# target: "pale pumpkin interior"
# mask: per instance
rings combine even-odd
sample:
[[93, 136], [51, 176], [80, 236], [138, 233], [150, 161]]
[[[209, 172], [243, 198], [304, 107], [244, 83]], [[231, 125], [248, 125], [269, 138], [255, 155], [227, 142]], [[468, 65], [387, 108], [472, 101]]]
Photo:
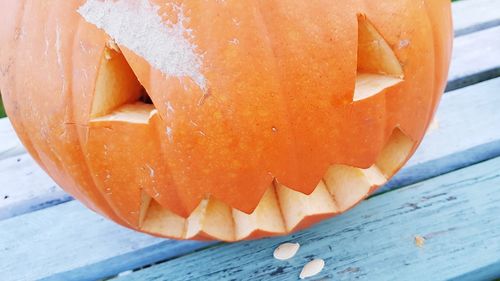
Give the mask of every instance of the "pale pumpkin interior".
[[396, 56], [387, 42], [364, 15], [358, 15], [358, 48], [357, 75], [353, 100], [357, 101], [365, 99], [377, 94], [388, 88], [398, 84], [403, 81], [404, 75], [402, 67]]
[[147, 123], [154, 107], [149, 97], [144, 88], [138, 80], [119, 48], [115, 45], [108, 44], [105, 48], [102, 56], [91, 109], [90, 116], [93, 121], [120, 121], [136, 123]]
[[[278, 178], [271, 184], [253, 213], [247, 214], [231, 207], [215, 198], [210, 198], [203, 201], [188, 218], [184, 218], [163, 207], [149, 194], [143, 191], [138, 221], [133, 227], [152, 234], [179, 239], [208, 239], [212, 238], [228, 241], [233, 241], [259, 236], [285, 234], [323, 219], [346, 211], [370, 194], [375, 188], [384, 184], [404, 163], [409, 156], [415, 143], [399, 129], [395, 129], [373, 165], [366, 169], [337, 164], [330, 166], [312, 194], [306, 195], [280, 184]], [[148, 124], [152, 116], [157, 112], [132, 70], [119, 50], [106, 48], [96, 86], [90, 121], [93, 126], [99, 126], [99, 122], [122, 122]], [[403, 70], [396, 56], [384, 39], [364, 16], [359, 16], [359, 41], [357, 78], [355, 84], [354, 103], [380, 93], [386, 89], [403, 81]]]

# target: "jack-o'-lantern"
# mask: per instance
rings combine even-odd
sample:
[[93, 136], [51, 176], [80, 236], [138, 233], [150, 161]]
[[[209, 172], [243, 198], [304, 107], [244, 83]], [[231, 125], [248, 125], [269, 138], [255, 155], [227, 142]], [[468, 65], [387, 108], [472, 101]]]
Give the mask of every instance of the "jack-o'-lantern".
[[230, 241], [289, 233], [348, 210], [389, 180], [415, 151], [432, 119], [444, 87], [450, 58], [452, 32], [449, 0], [312, 1], [294, 0], [243, 1], [153, 0], [89, 0], [47, 1], [7, 0], [0, 3], [0, 84], [7, 112], [19, 136], [35, 160], [63, 188], [90, 208], [126, 227], [160, 236], [181, 239], [216, 239]]

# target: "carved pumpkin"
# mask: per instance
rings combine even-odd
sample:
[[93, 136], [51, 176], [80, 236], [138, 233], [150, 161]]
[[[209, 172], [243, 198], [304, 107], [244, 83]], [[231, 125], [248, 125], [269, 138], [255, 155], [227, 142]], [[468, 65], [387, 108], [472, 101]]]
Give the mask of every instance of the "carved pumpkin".
[[280, 1], [97, 0], [45, 1], [7, 0], [0, 3], [0, 85], [7, 111], [19, 136], [32, 156], [57, 183], [91, 209], [127, 227], [160, 236], [181, 239], [217, 239], [231, 241], [289, 233], [348, 210], [383, 184], [401, 168], [415, 150], [432, 119], [445, 84], [450, 56], [452, 32], [449, 0], [313, 1], [294, 0]]

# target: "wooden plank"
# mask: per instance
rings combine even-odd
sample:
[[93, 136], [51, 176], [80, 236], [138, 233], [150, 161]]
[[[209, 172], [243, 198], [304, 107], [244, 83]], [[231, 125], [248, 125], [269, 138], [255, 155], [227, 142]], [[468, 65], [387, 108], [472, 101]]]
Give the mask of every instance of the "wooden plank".
[[462, 0], [455, 3], [452, 6], [454, 21], [455, 36], [460, 36], [495, 26], [500, 25], [500, 1], [496, 0]]
[[[21, 163], [22, 167], [9, 166], [13, 160], [4, 157], [2, 161], [2, 155], [15, 156], [24, 151], [19, 141], [15, 135], [7, 119], [2, 119], [0, 122], [0, 136], [4, 141], [0, 142], [0, 167], [11, 167], [8, 169], [0, 169], [0, 178], [10, 179], [13, 171], [20, 169], [38, 176], [37, 181], [38, 185], [29, 184], [28, 179], [14, 180], [6, 180], [7, 182], [2, 188], [3, 195], [16, 194], [16, 201], [10, 196], [11, 200], [0, 200], [0, 219], [24, 213], [30, 210], [35, 210], [68, 200], [68, 196], [58, 189], [54, 190], [52, 180], [44, 175], [34, 161], [28, 158]], [[500, 58], [497, 54], [495, 46], [500, 46], [500, 27], [491, 29], [461, 37], [456, 40], [456, 45], [450, 77], [451, 78], [450, 87], [455, 88], [464, 85], [482, 80], [495, 75], [499, 70]], [[477, 90], [468, 90], [460, 93], [471, 93]], [[478, 157], [477, 161], [488, 159], [487, 157]], [[467, 100], [461, 100], [462, 104], [468, 104]], [[441, 134], [442, 139], [447, 139], [446, 135]], [[59, 194], [63, 197], [57, 198], [55, 194]], [[9, 162], [6, 165], [1, 163], [5, 161]], [[476, 51], [467, 51], [474, 48]], [[452, 128], [460, 129], [457, 126]], [[37, 196], [32, 196], [32, 194], [37, 194]], [[479, 73], [477, 76], [473, 73]], [[494, 34], [497, 38], [493, 38]], [[27, 171], [31, 168], [31, 172]]]
[[0, 161], [0, 198], [0, 220], [37, 210], [72, 200], [70, 196], [57, 186], [55, 182], [41, 169], [37, 167], [33, 159], [25, 153], [20, 155], [11, 157]]
[[[303, 265], [314, 258], [325, 259], [326, 266], [322, 273], [311, 280], [399, 280], [403, 279], [434, 280], [448, 280], [468, 277], [490, 279], [500, 276], [500, 178], [500, 157], [493, 160], [470, 167], [399, 190], [372, 198], [338, 219], [329, 220], [317, 226], [292, 236], [224, 245], [202, 251], [176, 259], [128, 275], [118, 280], [297, 280]], [[302, 245], [296, 257], [288, 261], [278, 261], [273, 258], [273, 250], [280, 244], [289, 241], [297, 242]], [[415, 244], [415, 236], [422, 236], [426, 240], [422, 248]]]
[[500, 26], [499, 26], [457, 38], [454, 43], [454, 48], [447, 90], [449, 91], [464, 87], [482, 81], [494, 78], [500, 76], [500, 55], [498, 51], [500, 46]]
[[[92, 213], [77, 202], [74, 201], [6, 220], [0, 222], [0, 272], [14, 272], [13, 277], [22, 277], [17, 274], [23, 273], [22, 268], [32, 268], [30, 277], [40, 276], [61, 279], [81, 278], [83, 273], [88, 274], [93, 279], [102, 278], [124, 270], [139, 267], [186, 253], [190, 250], [206, 247], [206, 244], [189, 244], [193, 242], [170, 242], [165, 245], [164, 240], [156, 239], [124, 229]], [[412, 162], [419, 168], [406, 176], [411, 178], [414, 173], [422, 173], [419, 179], [426, 178], [434, 175], [432, 170], [437, 169], [442, 172], [470, 162], [457, 162], [466, 159], [485, 143], [495, 143], [500, 139], [498, 127], [500, 115], [495, 112], [500, 104], [498, 92], [500, 85], [500, 78], [452, 92], [444, 97], [442, 111], [439, 116], [440, 128], [431, 132]], [[492, 158], [497, 152], [489, 150], [481, 154]], [[434, 163], [438, 163], [430, 168], [425, 167]], [[27, 250], [33, 254], [26, 257]], [[462, 110], [457, 114], [457, 107]], [[431, 152], [426, 153], [426, 146]], [[411, 165], [405, 169], [413, 169]], [[461, 158], [462, 153], [467, 156]], [[447, 158], [454, 159], [447, 162]]]
[[31, 280], [49, 278], [48, 280], [94, 280], [107, 276], [113, 275], [131, 268], [140, 267], [190, 252], [197, 248], [207, 246], [206, 243], [187, 241], [181, 243], [171, 240], [158, 239], [120, 227], [88, 210], [75, 200], [67, 203], [0, 222], [0, 272], [2, 272], [1, 280]]
[[2, 140], [0, 143], [0, 160], [25, 153], [26, 151], [16, 134], [11, 124], [7, 118], [0, 118], [0, 140]]

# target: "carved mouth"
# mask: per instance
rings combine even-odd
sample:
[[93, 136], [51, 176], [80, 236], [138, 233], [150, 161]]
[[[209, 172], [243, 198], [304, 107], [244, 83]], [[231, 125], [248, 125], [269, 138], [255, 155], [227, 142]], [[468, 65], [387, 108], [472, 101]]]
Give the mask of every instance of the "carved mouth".
[[188, 218], [184, 218], [164, 208], [157, 202], [149, 198], [145, 199], [142, 211], [143, 220], [139, 229], [152, 234], [180, 239], [215, 239], [229, 241], [248, 239], [254, 237], [278, 235], [289, 233], [306, 227], [323, 219], [337, 215], [351, 208], [366, 197], [378, 187], [386, 183], [388, 179], [403, 165], [411, 153], [414, 143], [397, 128], [374, 165], [367, 169], [353, 167], [342, 165], [332, 165], [327, 172], [312, 194], [306, 195], [289, 188], [276, 181], [269, 188], [252, 214], [246, 214], [215, 199], [204, 200], [199, 206]]

